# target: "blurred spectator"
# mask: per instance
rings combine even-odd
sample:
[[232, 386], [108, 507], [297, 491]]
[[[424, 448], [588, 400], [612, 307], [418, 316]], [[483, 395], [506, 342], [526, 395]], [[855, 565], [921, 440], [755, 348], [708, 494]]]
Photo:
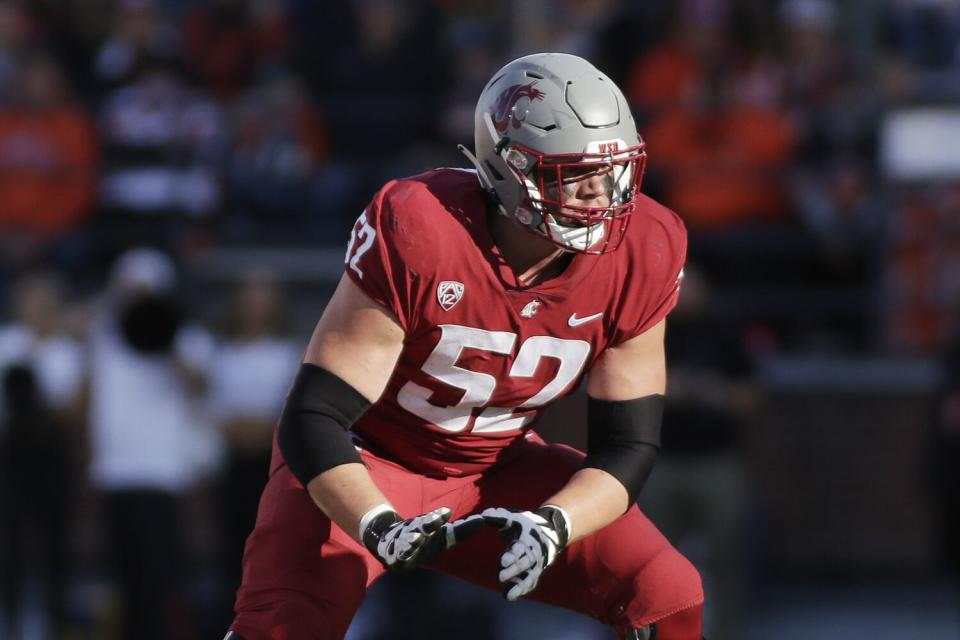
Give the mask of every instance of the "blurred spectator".
[[867, 164], [859, 160], [838, 158], [831, 161], [822, 161], [818, 171], [797, 171], [794, 175], [791, 190], [797, 213], [805, 225], [816, 237], [820, 262], [830, 282], [836, 285], [867, 285], [880, 269], [885, 230], [883, 205], [886, 194], [882, 192]]
[[960, 100], [960, 85], [955, 81], [960, 67], [960, 5], [953, 0], [891, 0], [884, 5], [885, 12], [882, 17], [882, 49], [885, 54], [881, 59], [880, 84], [890, 103], [929, 103], [955, 104]]
[[664, 42], [640, 52], [626, 70], [625, 93], [633, 109], [639, 111], [640, 115], [648, 117], [690, 101], [695, 93], [701, 91], [712, 69], [725, 67], [731, 60], [731, 45], [727, 27], [729, 8], [727, 2], [687, 0], [674, 6], [672, 22], [668, 36]]
[[81, 417], [80, 402], [84, 368], [81, 344], [65, 333], [60, 323], [64, 309], [63, 287], [56, 277], [46, 273], [32, 273], [22, 278], [14, 288], [12, 322], [0, 327], [0, 500], [3, 551], [0, 557], [0, 579], [8, 638], [24, 637], [18, 627], [25, 593], [41, 585], [51, 636], [59, 637], [65, 632], [66, 614], [65, 589], [69, 573], [67, 528], [73, 502]]
[[960, 181], [901, 188], [899, 205], [891, 211], [891, 227], [889, 237], [885, 297], [889, 326], [888, 347], [901, 351], [930, 354], [936, 353], [949, 341], [957, 313], [956, 302], [960, 297]]
[[[443, 47], [443, 15], [430, 0], [352, 0], [338, 4], [299, 3], [295, 26], [299, 46], [295, 47], [294, 68], [316, 97], [327, 121], [336, 165], [327, 186], [343, 188], [337, 228], [328, 227], [333, 238], [348, 229], [356, 214], [367, 205], [367, 195], [393, 176], [417, 173], [432, 165], [435, 148], [424, 149], [421, 142], [434, 140], [443, 132], [445, 90], [452, 76], [452, 59]], [[489, 14], [501, 13], [498, 7], [489, 7]], [[311, 42], [324, 42], [324, 47], [310, 46]]]
[[[333, 144], [344, 161], [358, 164], [363, 170], [360, 174], [370, 183], [356, 186], [362, 194], [395, 173], [393, 169], [411, 144], [423, 138], [432, 138], [437, 132], [444, 91], [450, 76], [449, 62], [441, 52], [441, 15], [425, 0], [352, 0], [346, 3], [337, 3], [301, 10], [300, 37], [310, 41], [329, 35], [324, 46], [303, 47], [297, 57], [297, 69], [315, 92], [329, 121]], [[350, 220], [364, 206], [364, 202], [345, 213]], [[338, 33], [329, 33], [332, 25], [342, 26]]]
[[662, 110], [641, 129], [650, 153], [649, 169], [653, 182], [661, 188], [666, 204], [675, 209], [693, 230], [717, 231], [745, 222], [767, 222], [788, 219], [790, 211], [787, 189], [787, 170], [794, 151], [795, 135], [790, 119], [777, 102], [776, 84], [762, 64], [742, 68], [738, 74], [712, 75], [702, 78], [702, 83], [689, 85], [683, 103]]
[[725, 0], [689, 1], [676, 5], [670, 35], [663, 43], [640, 53], [627, 70], [626, 89], [630, 103], [639, 116], [639, 128], [650, 150], [647, 189], [657, 192], [669, 206], [677, 210], [692, 230], [718, 231], [742, 222], [784, 220], [789, 210], [786, 188], [786, 170], [795, 150], [795, 130], [783, 107], [779, 62], [755, 53], [746, 56], [744, 47], [735, 47], [730, 25], [731, 7]]
[[107, 96], [100, 114], [103, 140], [106, 146], [106, 169], [101, 191], [103, 206], [114, 211], [143, 214], [173, 214], [201, 216], [213, 213], [222, 196], [217, 168], [221, 160], [225, 142], [223, 115], [217, 105], [200, 91], [187, 88], [174, 60], [157, 60], [143, 66], [132, 82], [115, 90]]
[[285, 308], [282, 288], [275, 276], [267, 272], [250, 272], [242, 276], [231, 303], [224, 333], [210, 372], [210, 400], [211, 413], [225, 441], [226, 451], [222, 494], [219, 500], [224, 543], [222, 553], [229, 590], [229, 599], [226, 624], [232, 617], [233, 596], [240, 583], [244, 544], [254, 524], [260, 496], [267, 477], [273, 440], [273, 427], [279, 415], [283, 399], [299, 364], [301, 352], [297, 342], [284, 335]]
[[875, 163], [880, 96], [873, 80], [877, 56], [866, 55], [858, 33], [869, 30], [874, 23], [851, 6], [831, 0], [783, 0], [775, 13], [775, 32], [781, 36], [775, 51], [782, 88], [782, 103], [793, 124], [797, 140], [788, 173], [790, 204], [799, 224], [793, 237], [798, 243], [792, 259], [807, 286], [864, 292], [858, 312], [855, 294], [846, 296], [848, 303], [824, 304], [819, 319], [809, 317], [802, 330], [811, 346], [867, 350], [876, 342], [875, 320], [878, 314], [868, 290], [878, 280], [884, 237], [883, 201], [888, 197], [876, 174]]
[[[596, 52], [598, 35], [613, 18], [618, 4], [612, 0], [563, 0], [559, 2], [551, 0], [522, 0], [508, 3], [512, 14], [511, 22], [515, 31], [513, 35], [514, 51], [507, 57], [515, 57], [543, 51], [558, 51], [592, 59]], [[544, 19], [544, 15], [550, 15], [550, 19]]]
[[871, 85], [870, 68], [859, 68], [839, 36], [840, 28], [837, 5], [830, 0], [786, 0], [780, 4], [777, 27], [782, 35], [780, 72], [783, 77], [783, 101], [795, 124], [797, 136], [797, 154], [794, 163], [806, 171], [821, 174], [825, 171], [824, 158], [828, 156], [841, 156], [852, 161], [871, 162], [874, 151], [877, 122], [876, 113], [879, 107], [877, 92]]
[[790, 98], [796, 101], [796, 105], [814, 107], [835, 88], [844, 71], [844, 52], [835, 38], [837, 30], [837, 8], [831, 0], [785, 0], [780, 3], [779, 24], [783, 34], [784, 58], [792, 62], [787, 69], [789, 76]]
[[[331, 162], [327, 127], [319, 109], [311, 103], [304, 89], [295, 77], [279, 75], [254, 86], [235, 102], [232, 117], [232, 151], [229, 162], [227, 186], [230, 190], [229, 212], [224, 219], [224, 238], [230, 240], [269, 242], [279, 236], [280, 240], [303, 239], [310, 229], [328, 230], [332, 221], [337, 220], [353, 182], [348, 170]], [[310, 238], [324, 241], [328, 234], [322, 233]]]
[[893, 38], [906, 63], [920, 69], [955, 68], [960, 64], [960, 6], [953, 0], [890, 0], [891, 26]]
[[281, 0], [210, 0], [209, 2], [197, 3], [188, 9], [183, 24], [183, 54], [189, 68], [220, 98], [230, 98], [237, 95], [257, 74], [284, 64], [287, 51], [289, 24], [285, 3]]
[[24, 243], [53, 241], [73, 229], [90, 211], [95, 193], [98, 158], [98, 148], [90, 118], [73, 102], [65, 79], [56, 62], [45, 54], [36, 52], [26, 56], [18, 63], [12, 94], [6, 104], [0, 105], [0, 235], [4, 254], [25, 251]]
[[751, 366], [739, 328], [718, 314], [708, 283], [694, 265], [686, 265], [680, 301], [671, 319], [665, 342], [668, 361], [668, 393], [664, 416], [661, 455], [640, 499], [642, 509], [673, 543], [686, 551], [703, 576], [708, 597], [705, 606], [705, 636], [719, 640], [742, 638], [748, 581], [745, 553], [746, 516], [750, 499], [741, 448], [742, 431], [756, 404], [756, 390], [751, 380]]
[[489, 70], [496, 67], [502, 56], [501, 51], [505, 43], [497, 26], [497, 16], [490, 11], [479, 11], [451, 14], [445, 24], [445, 47], [451, 58], [451, 67], [458, 71], [453, 75], [445, 97], [446, 104], [441, 123], [442, 138], [451, 146], [473, 139], [474, 115], [476, 99], [489, 78]]
[[1, 0], [0, 5], [0, 103], [6, 103], [14, 94], [13, 87], [19, 58], [28, 47], [31, 33], [31, 23], [26, 12], [20, 3], [13, 0]]
[[173, 59], [177, 53], [179, 35], [174, 26], [163, 18], [153, 0], [121, 0], [117, 4], [109, 33], [100, 45], [94, 60], [94, 73], [103, 87], [114, 87], [129, 82], [154, 60]]
[[189, 323], [177, 299], [177, 277], [174, 264], [165, 254], [153, 249], [133, 249], [119, 257], [112, 269], [103, 307], [90, 332], [91, 381], [90, 385], [91, 481], [101, 496], [109, 542], [104, 548], [114, 562], [122, 599], [123, 621], [120, 638], [160, 638], [189, 637], [189, 628], [182, 599], [182, 509], [186, 492], [210, 464], [214, 448], [198, 411], [213, 350], [211, 338], [199, 327]]

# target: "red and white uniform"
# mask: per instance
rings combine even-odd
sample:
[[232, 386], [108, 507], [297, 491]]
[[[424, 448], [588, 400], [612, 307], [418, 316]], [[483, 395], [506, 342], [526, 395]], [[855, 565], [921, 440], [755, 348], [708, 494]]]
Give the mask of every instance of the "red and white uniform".
[[495, 463], [550, 403], [573, 390], [604, 350], [642, 333], [664, 318], [676, 303], [686, 244], [683, 225], [674, 213], [642, 195], [619, 250], [599, 256], [577, 255], [561, 276], [530, 287], [521, 287], [489, 236], [485, 200], [473, 171], [442, 169], [386, 185], [355, 224], [347, 256], [347, 274], [374, 300], [392, 311], [406, 332], [405, 344], [396, 369], [382, 397], [353, 428], [369, 445], [416, 471], [457, 475], [481, 470]]
[[[686, 240], [682, 224], [674, 213], [642, 195], [623, 242], [615, 252], [598, 256], [576, 255], [560, 276], [528, 288], [520, 285], [492, 241], [487, 228], [487, 207], [474, 172], [444, 168], [386, 184], [355, 224], [346, 256], [346, 272], [365, 293], [393, 313], [405, 330], [405, 345], [384, 394], [353, 427], [362, 447], [361, 457], [376, 484], [404, 518], [447, 505], [457, 519], [491, 506], [532, 510], [562, 487], [582, 464], [583, 453], [562, 445], [548, 445], [530, 431], [543, 408], [576, 387], [603, 351], [642, 333], [664, 318], [676, 303]], [[238, 593], [233, 630], [246, 640], [342, 639], [367, 589], [384, 571], [382, 565], [319, 510], [286, 466], [275, 444], [269, 479], [244, 556], [244, 580]], [[527, 598], [579, 611], [612, 626], [620, 633], [657, 621], [663, 640], [699, 640], [699, 605], [704, 598], [697, 573], [635, 506], [608, 527], [566, 548]], [[499, 591], [496, 575], [503, 543], [491, 529], [440, 555], [430, 567]]]

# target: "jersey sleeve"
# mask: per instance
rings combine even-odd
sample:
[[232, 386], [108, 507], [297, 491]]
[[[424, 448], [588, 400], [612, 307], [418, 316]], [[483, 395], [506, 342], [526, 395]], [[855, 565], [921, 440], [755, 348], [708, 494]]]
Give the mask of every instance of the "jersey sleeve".
[[403, 244], [395, 237], [398, 226], [397, 213], [391, 194], [391, 188], [394, 183], [388, 183], [373, 199], [357, 220], [352, 229], [345, 257], [345, 269], [347, 274], [356, 285], [378, 304], [391, 311], [405, 331], [410, 329], [416, 288], [415, 273], [408, 266], [404, 255]]
[[630, 261], [624, 275], [625, 285], [621, 292], [619, 320], [614, 331], [613, 345], [622, 343], [647, 331], [666, 317], [674, 308], [678, 302], [687, 248], [687, 237], [685, 228], [679, 217], [668, 209], [658, 206], [657, 214], [651, 216], [642, 233], [636, 235]]

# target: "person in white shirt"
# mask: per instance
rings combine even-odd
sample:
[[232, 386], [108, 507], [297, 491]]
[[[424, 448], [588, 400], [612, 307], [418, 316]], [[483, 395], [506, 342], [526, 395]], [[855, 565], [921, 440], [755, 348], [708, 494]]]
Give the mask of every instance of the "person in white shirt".
[[90, 404], [91, 457], [90, 480], [103, 499], [112, 551], [124, 600], [123, 638], [171, 638], [168, 616], [177, 600], [181, 570], [181, 524], [183, 499], [210, 459], [210, 438], [200, 409], [206, 387], [206, 369], [213, 353], [213, 340], [203, 328], [189, 323], [176, 295], [177, 275], [172, 259], [158, 250], [139, 248], [124, 253], [114, 264], [100, 314], [92, 325], [89, 338], [91, 365]]

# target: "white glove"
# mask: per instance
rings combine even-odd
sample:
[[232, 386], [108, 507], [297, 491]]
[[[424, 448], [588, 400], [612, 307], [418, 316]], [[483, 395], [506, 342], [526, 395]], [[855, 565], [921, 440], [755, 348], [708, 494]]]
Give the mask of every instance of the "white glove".
[[442, 507], [428, 513], [404, 520], [391, 507], [376, 507], [366, 514], [360, 522], [361, 538], [367, 549], [389, 569], [400, 572], [408, 571], [429, 561], [445, 550], [478, 532], [485, 522], [477, 514], [448, 524], [452, 511], [448, 508]]
[[486, 524], [498, 527], [512, 542], [501, 556], [500, 582], [508, 584], [505, 593], [506, 599], [512, 601], [533, 591], [545, 569], [553, 563], [566, 544], [569, 537], [569, 522], [565, 513], [558, 507], [547, 505], [534, 512], [513, 510], [501, 508], [488, 508], [481, 513]]

